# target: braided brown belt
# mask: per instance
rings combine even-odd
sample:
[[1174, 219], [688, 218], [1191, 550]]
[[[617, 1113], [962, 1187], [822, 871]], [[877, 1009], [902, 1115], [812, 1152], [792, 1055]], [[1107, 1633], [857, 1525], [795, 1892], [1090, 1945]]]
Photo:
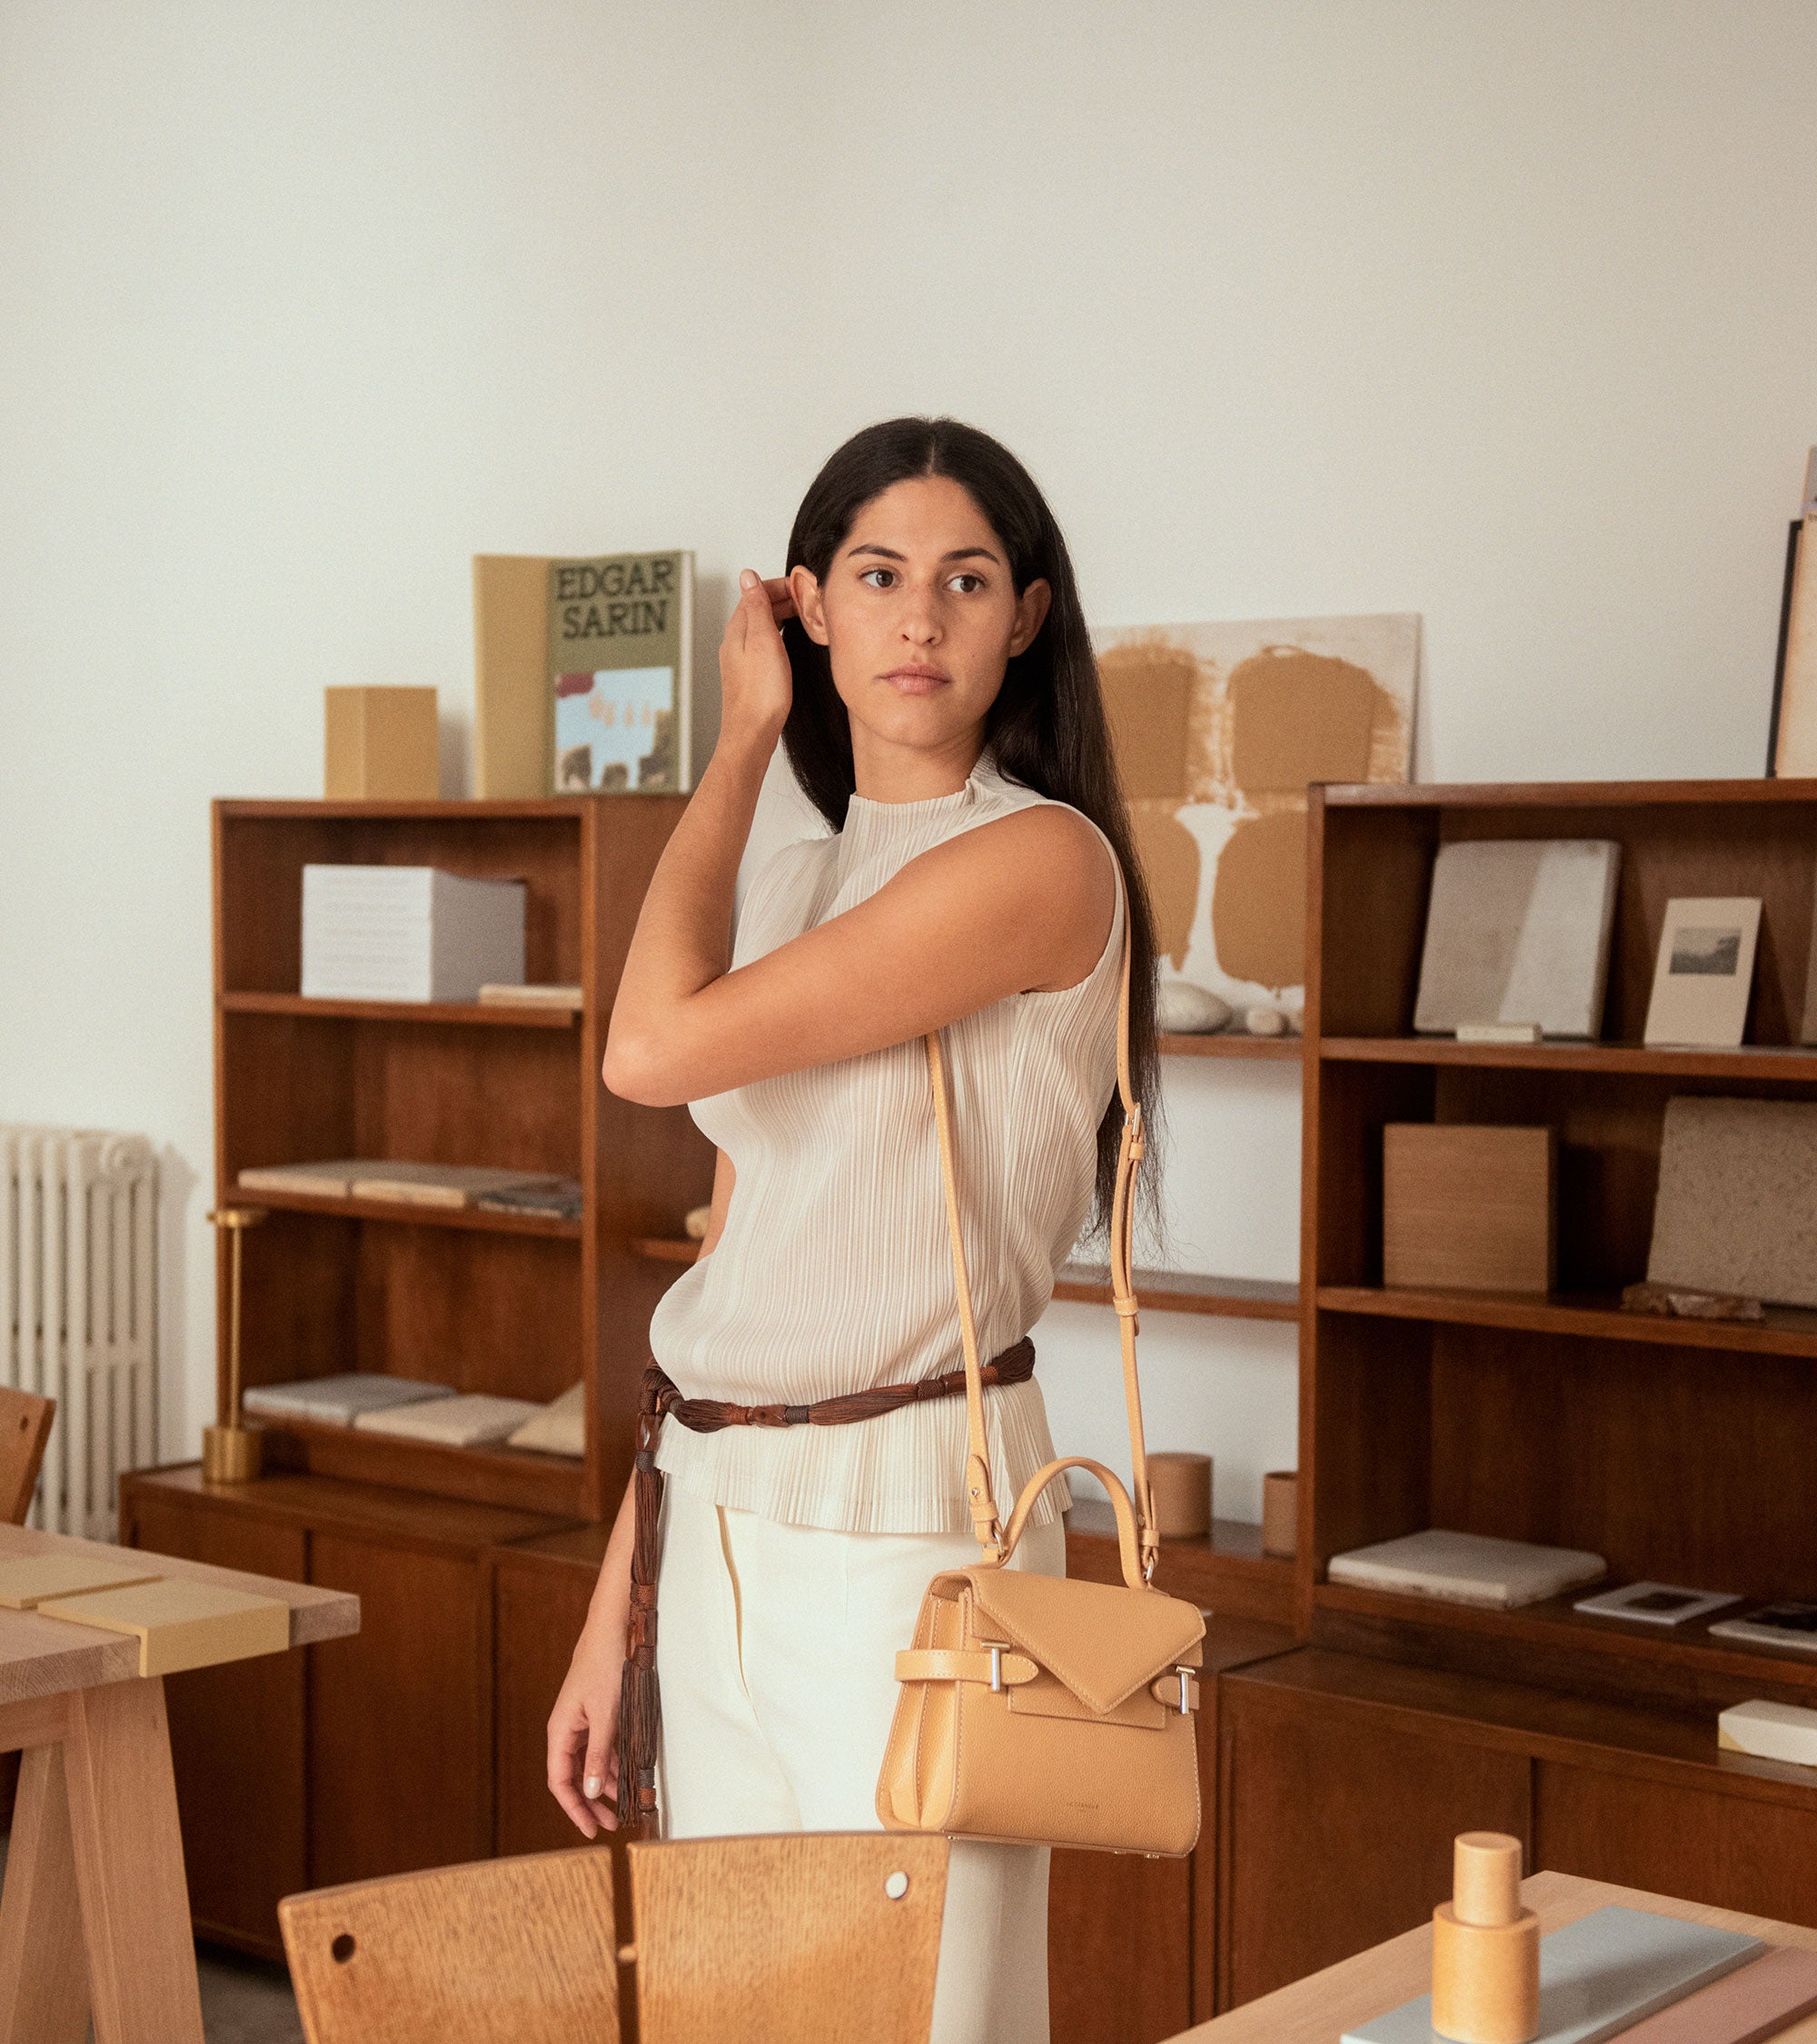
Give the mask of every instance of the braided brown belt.
[[[683, 1398], [667, 1374], [652, 1362], [641, 1378], [633, 1483], [633, 1534], [630, 1619], [622, 1678], [619, 1735], [619, 1808], [621, 1829], [629, 1836], [654, 1836], [657, 1812], [655, 1769], [660, 1719], [656, 1670], [658, 1533], [664, 1479], [654, 1460], [662, 1421], [671, 1416], [691, 1432], [706, 1434], [740, 1425], [777, 1427], [854, 1424], [920, 1402], [965, 1395], [966, 1374], [962, 1367], [936, 1376], [800, 1404], [741, 1405], [720, 1401]], [[979, 1373], [981, 1384], [1009, 1386], [1028, 1382], [1035, 1373], [1035, 1344], [1026, 1336], [985, 1364]]]

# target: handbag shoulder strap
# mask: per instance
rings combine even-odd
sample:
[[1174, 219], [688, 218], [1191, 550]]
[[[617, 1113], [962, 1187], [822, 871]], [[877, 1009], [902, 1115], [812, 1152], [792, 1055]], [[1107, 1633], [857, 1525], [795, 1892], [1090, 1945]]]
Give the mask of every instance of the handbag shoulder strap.
[[[1132, 965], [1127, 890], [1119, 865], [1117, 882], [1124, 917], [1119, 982], [1117, 1046], [1117, 1088], [1124, 1114], [1108, 1235], [1110, 1288], [1118, 1322], [1132, 1463], [1133, 1490], [1144, 1577], [1151, 1575], [1158, 1548], [1148, 1482], [1136, 1345], [1139, 1315], [1131, 1270], [1135, 1178], [1145, 1147], [1142, 1107], [1132, 1093], [1129, 1061], [1129, 1007]], [[1007, 1559], [1008, 1552], [992, 1486], [983, 1412], [979, 1352], [959, 1216], [948, 1095], [938, 1030], [925, 1038], [934, 1104], [948, 1226], [957, 1288], [965, 1371], [968, 1427], [967, 1503], [978, 1539], [992, 1558]]]

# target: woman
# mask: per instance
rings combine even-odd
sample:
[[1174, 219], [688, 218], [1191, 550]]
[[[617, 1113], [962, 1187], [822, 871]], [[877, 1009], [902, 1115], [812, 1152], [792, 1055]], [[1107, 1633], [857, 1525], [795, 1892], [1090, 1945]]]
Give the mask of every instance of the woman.
[[[703, 1254], [652, 1315], [651, 1354], [683, 1398], [797, 1408], [793, 1421], [696, 1433], [669, 1418], [656, 1459], [666, 1478], [658, 1589], [662, 1745], [656, 1784], [668, 1835], [876, 1828], [873, 1797], [896, 1692], [892, 1672], [931, 1575], [979, 1556], [963, 1497], [964, 1399], [915, 1399], [851, 1424], [794, 1424], [819, 1401], [936, 1377], [957, 1367], [960, 1346], [922, 1033], [944, 1029], [980, 1354], [1000, 1362], [986, 1403], [997, 1496], [1004, 1510], [1053, 1451], [1026, 1336], [1084, 1222], [1107, 1217], [1121, 1116], [1114, 1103], [1117, 983], [1126, 912], [1133, 951], [1132, 1056], [1137, 1095], [1152, 1096], [1154, 946], [1066, 544], [1031, 478], [997, 442], [956, 422], [902, 419], [865, 430], [833, 455], [802, 502], [780, 582], [747, 571], [721, 651], [723, 719], [716, 751], [653, 876], [621, 980], [603, 1067], [611, 1091], [650, 1105], [686, 1103], [719, 1151]], [[1047, 2039], [1045, 1849], [958, 1843], [949, 1874], [933, 2036], [962, 2044]], [[549, 1730], [549, 1785], [583, 1833], [611, 1826], [632, 1537], [628, 1497]], [[784, 848], [754, 881], [731, 943], [735, 878], [776, 739], [835, 834]], [[1063, 1483], [1043, 1495], [1013, 1565], [1064, 1574]]]

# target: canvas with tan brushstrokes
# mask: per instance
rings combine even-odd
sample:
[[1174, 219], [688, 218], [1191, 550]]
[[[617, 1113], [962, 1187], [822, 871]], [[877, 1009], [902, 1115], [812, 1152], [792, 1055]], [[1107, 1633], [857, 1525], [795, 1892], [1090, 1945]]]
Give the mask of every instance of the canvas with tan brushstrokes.
[[1167, 965], [1239, 1009], [1263, 1003], [1294, 1008], [1303, 1004], [1306, 787], [1313, 782], [1404, 781], [1410, 772], [1419, 640], [1417, 615], [1104, 629], [1093, 634], [1113, 739]]

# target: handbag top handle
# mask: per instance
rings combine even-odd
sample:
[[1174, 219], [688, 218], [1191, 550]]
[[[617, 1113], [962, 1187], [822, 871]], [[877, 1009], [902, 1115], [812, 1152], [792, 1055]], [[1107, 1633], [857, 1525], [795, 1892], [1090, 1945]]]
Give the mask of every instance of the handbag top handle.
[[[1127, 889], [1119, 864], [1117, 879], [1124, 908], [1117, 1039], [1117, 1083], [1124, 1114], [1108, 1235], [1110, 1290], [1119, 1328], [1141, 1572], [1144, 1580], [1151, 1579], [1158, 1550], [1147, 1471], [1137, 1357], [1137, 1308], [1131, 1265], [1135, 1178], [1145, 1146], [1142, 1106], [1133, 1096], [1129, 1063], [1131, 948]], [[994, 1497], [984, 1424], [979, 1355], [959, 1216], [948, 1089], [938, 1030], [925, 1037], [933, 1097], [949, 1240], [956, 1279], [965, 1371], [968, 1430], [967, 1500], [976, 1535], [991, 1559], [1005, 1560], [1008, 1551]], [[1060, 1465], [1052, 1464], [1029, 1487], [1038, 1490]]]

